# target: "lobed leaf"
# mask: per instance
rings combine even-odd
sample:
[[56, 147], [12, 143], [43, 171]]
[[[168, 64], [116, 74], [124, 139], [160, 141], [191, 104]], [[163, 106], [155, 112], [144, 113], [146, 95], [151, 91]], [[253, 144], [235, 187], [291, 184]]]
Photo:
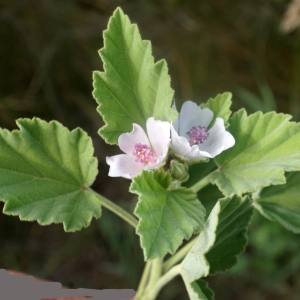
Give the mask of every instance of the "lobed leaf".
[[141, 238], [141, 245], [144, 251], [144, 256], [146, 260], [164, 257], [168, 252], [173, 254], [181, 244], [183, 239], [189, 239], [194, 232], [200, 232], [204, 226], [205, 210], [194, 192], [186, 188], [181, 188], [171, 189], [171, 176], [163, 171], [157, 171], [151, 172], [143, 171], [141, 175], [133, 179], [130, 189], [130, 191], [139, 195], [139, 201], [134, 212], [140, 219], [137, 231]]
[[85, 132], [78, 128], [71, 132], [55, 120], [48, 123], [37, 118], [31, 119], [20, 119], [16, 122], [20, 130], [10, 131], [0, 128], [0, 198], [5, 202], [4, 213], [12, 215], [19, 215], [20, 219], [30, 221], [36, 220], [42, 225], [47, 225], [51, 223], [63, 223], [65, 231], [75, 231], [88, 226], [93, 216], [97, 218], [100, 217], [101, 211], [99, 201], [87, 189], [93, 182], [97, 174], [97, 159], [93, 157], [93, 149], [92, 142]]
[[261, 192], [259, 198], [255, 200], [254, 206], [263, 216], [272, 221], [276, 221], [287, 229], [292, 231], [295, 233], [300, 233], [300, 172], [291, 172], [286, 174], [286, 179], [287, 183], [284, 185], [273, 186], [264, 188]]
[[246, 111], [242, 109], [233, 115], [230, 121], [230, 125], [229, 130], [236, 140], [236, 144], [231, 148], [225, 151], [214, 159], [219, 168], [216, 172], [212, 173], [210, 178], [212, 183], [217, 185], [225, 196], [235, 194], [240, 195], [247, 192], [255, 192], [258, 188], [285, 183], [284, 172], [300, 170], [300, 123], [289, 122], [291, 115], [279, 114], [272, 112], [263, 115], [260, 111], [247, 117]]
[[140, 124], [145, 130], [146, 121], [150, 116], [157, 120], [168, 121], [176, 120], [177, 112], [171, 108], [171, 104], [173, 97], [173, 91], [170, 86], [170, 80], [166, 63], [163, 59], [154, 64], [154, 59], [151, 53], [151, 45], [150, 41], [143, 41], [139, 33], [137, 25], [131, 24], [129, 19], [120, 8], [117, 8], [109, 21], [108, 28], [104, 33], [104, 47], [99, 52], [104, 64], [104, 72], [95, 71], [93, 75], [94, 79], [94, 88], [93, 95], [99, 105], [98, 110], [106, 124], [99, 130], [99, 134], [104, 138], [107, 143], [117, 144], [119, 136], [123, 133], [132, 131], [132, 123]]

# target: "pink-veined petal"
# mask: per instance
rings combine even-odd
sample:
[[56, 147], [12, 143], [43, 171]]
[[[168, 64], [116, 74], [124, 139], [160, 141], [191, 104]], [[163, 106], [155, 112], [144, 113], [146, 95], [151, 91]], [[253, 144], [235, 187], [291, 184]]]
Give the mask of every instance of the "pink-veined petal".
[[157, 120], [156, 120], [152, 117], [147, 120], [146, 126], [149, 139], [150, 142], [156, 153], [157, 157], [168, 155], [167, 154], [170, 141], [170, 123]]
[[133, 130], [129, 133], [125, 133], [121, 134], [118, 140], [118, 143], [121, 150], [125, 153], [131, 155], [133, 154], [134, 146], [138, 143], [140, 143], [144, 145], [150, 146], [148, 138], [144, 130], [140, 125], [133, 123]]
[[112, 177], [122, 177], [130, 179], [140, 174], [141, 172], [144, 168], [143, 164], [139, 163], [134, 160], [136, 159], [134, 156], [125, 154], [121, 154], [119, 155], [112, 156], [110, 157], [106, 157], [106, 161], [109, 166], [110, 166], [109, 173], [108, 175]]
[[206, 157], [210, 157], [210, 154], [204, 151], [199, 151], [199, 149], [197, 145], [190, 146], [189, 142], [185, 137], [179, 136], [173, 127], [172, 125], [171, 128], [171, 132], [172, 148], [175, 154], [183, 157], [191, 161]]
[[179, 120], [179, 129], [177, 132], [182, 136], [188, 137], [187, 136], [187, 132], [194, 126], [203, 126], [208, 127], [211, 122], [213, 118], [213, 113], [210, 109], [206, 108], [202, 109], [195, 103], [191, 101], [186, 101], [182, 106], [180, 113]]
[[215, 157], [223, 151], [235, 145], [235, 140], [233, 136], [228, 132], [226, 130], [224, 124], [224, 120], [221, 118], [217, 118], [214, 125], [209, 131], [209, 138], [206, 140], [201, 144], [199, 144], [199, 147], [200, 151], [205, 151], [209, 153], [210, 153], [211, 157]]

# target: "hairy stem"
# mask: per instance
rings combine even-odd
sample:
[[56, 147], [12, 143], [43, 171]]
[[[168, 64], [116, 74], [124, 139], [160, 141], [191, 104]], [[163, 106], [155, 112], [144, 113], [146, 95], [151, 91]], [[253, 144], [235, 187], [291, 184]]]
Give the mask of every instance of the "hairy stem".
[[208, 175], [207, 176], [203, 178], [192, 186], [189, 188], [191, 189], [195, 192], [197, 193], [199, 191], [203, 188], [210, 183], [210, 174]]
[[147, 289], [151, 289], [153, 285], [157, 282], [161, 275], [162, 269], [162, 259], [157, 258], [152, 261], [151, 273], [148, 285], [147, 284]]
[[197, 238], [198, 237], [196, 237], [188, 243], [174, 255], [166, 261], [163, 265], [163, 272], [165, 272], [167, 271], [179, 261], [183, 258], [184, 258], [187, 253], [188, 253], [195, 243]]
[[177, 265], [171, 269], [165, 274], [161, 277], [159, 279], [154, 285], [146, 294], [144, 298], [146, 300], [154, 300], [157, 296], [162, 288], [176, 276], [180, 273], [180, 271], [181, 265]]
[[152, 263], [154, 261], [147, 261], [147, 262], [144, 269], [143, 274], [138, 287], [135, 299], [141, 299], [142, 296], [144, 292], [147, 281], [149, 277], [149, 274], [151, 269]]
[[135, 228], [137, 227], [138, 223], [138, 221], [134, 216], [127, 212], [119, 206], [92, 190], [93, 189], [88, 188], [89, 191], [95, 195], [102, 205], [120, 217]]

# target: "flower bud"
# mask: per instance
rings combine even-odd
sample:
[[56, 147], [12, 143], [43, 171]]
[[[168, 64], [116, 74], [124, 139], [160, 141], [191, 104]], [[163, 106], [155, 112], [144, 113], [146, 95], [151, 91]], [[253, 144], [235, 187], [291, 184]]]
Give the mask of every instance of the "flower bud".
[[188, 166], [185, 164], [173, 159], [170, 163], [170, 169], [171, 177], [176, 180], [182, 182], [183, 182], [187, 181], [189, 177], [188, 170]]

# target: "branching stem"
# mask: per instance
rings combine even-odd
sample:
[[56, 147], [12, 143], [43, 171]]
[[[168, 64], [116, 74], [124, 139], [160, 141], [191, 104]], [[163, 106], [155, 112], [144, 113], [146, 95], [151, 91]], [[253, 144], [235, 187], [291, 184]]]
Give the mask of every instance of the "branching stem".
[[88, 189], [89, 191], [95, 195], [102, 205], [120, 217], [135, 228], [137, 227], [138, 223], [138, 221], [134, 216], [127, 212], [119, 206], [116, 204], [112, 202], [96, 192], [89, 188]]

